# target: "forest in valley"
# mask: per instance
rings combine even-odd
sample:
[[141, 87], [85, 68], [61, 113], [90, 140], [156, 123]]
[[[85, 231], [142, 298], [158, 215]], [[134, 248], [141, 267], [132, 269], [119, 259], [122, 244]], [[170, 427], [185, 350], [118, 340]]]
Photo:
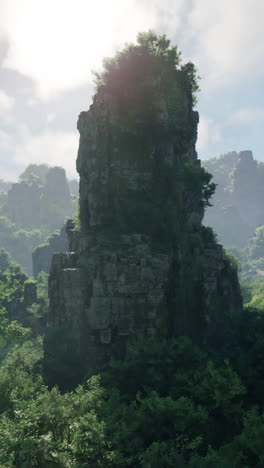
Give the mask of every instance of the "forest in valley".
[[[1, 337], [1, 355], [0, 384], [1, 402], [0, 459], [2, 467], [40, 467], [131, 466], [156, 467], [182, 466], [205, 467], [262, 466], [264, 459], [262, 436], [264, 429], [263, 405], [264, 299], [264, 281], [261, 273], [264, 253], [264, 226], [259, 226], [243, 248], [234, 244], [226, 252], [240, 277], [244, 306], [243, 314], [237, 318], [221, 353], [198, 347], [186, 336], [176, 338], [139, 340], [130, 350], [129, 361], [113, 361], [108, 370], [79, 383], [79, 364], [74, 347], [61, 330], [54, 339], [60, 342], [56, 360], [52, 365], [51, 385], [47, 385], [43, 355], [48, 307], [48, 292], [47, 273], [41, 271], [36, 278], [27, 276], [20, 265], [13, 261], [5, 249], [0, 251]], [[30, 287], [34, 292], [28, 297]], [[0, 236], [6, 235], [3, 228]], [[6, 198], [4, 190], [1, 197]]]
[[[101, 153], [109, 155], [108, 168], [104, 173], [104, 159], [98, 163], [101, 186], [95, 176], [90, 182], [90, 173], [96, 174], [98, 153], [93, 153], [92, 131], [82, 136], [84, 123], [78, 124], [81, 136], [77, 165], [81, 177], [80, 194], [78, 180], [67, 180], [64, 168], [30, 164], [15, 183], [0, 180], [0, 468], [86, 468], [90, 467], [197, 468], [262, 468], [264, 464], [264, 222], [264, 165], [253, 158], [251, 151], [231, 152], [196, 164], [192, 143], [197, 124], [196, 115], [193, 111], [198, 85], [195, 67], [190, 63], [181, 65], [179, 52], [166, 37], [149, 32], [140, 34], [136, 45], [130, 45], [104, 64], [104, 71], [97, 75], [97, 92], [89, 116], [99, 122], [97, 143]], [[117, 355], [107, 355], [110, 338], [96, 329], [91, 344], [98, 338], [98, 353], [110, 358], [95, 370], [86, 364], [83, 334], [79, 342], [79, 328], [89, 328], [82, 316], [77, 324], [62, 314], [68, 303], [79, 316], [77, 299], [70, 301], [79, 283], [60, 283], [63, 273], [71, 275], [87, 263], [86, 278], [92, 267], [98, 241], [100, 253], [105, 249], [110, 279], [114, 282], [113, 255], [122, 257], [118, 267], [136, 282], [136, 266], [143, 271], [142, 284], [148, 283], [152, 268], [159, 272], [167, 267], [165, 256], [172, 259], [164, 293], [167, 307], [157, 311], [166, 318], [158, 323], [156, 332], [149, 326], [127, 343], [126, 320], [111, 333], [119, 346]], [[132, 291], [120, 280], [121, 293], [111, 283], [115, 296], [140, 296], [139, 288]], [[99, 112], [110, 94], [114, 118], [105, 121], [107, 112]], [[126, 253], [131, 264], [135, 258], [138, 263], [122, 270]], [[74, 249], [77, 253], [73, 259], [59, 256]], [[104, 292], [94, 280], [92, 296], [97, 286], [99, 299]], [[107, 197], [102, 189], [108, 176]], [[139, 155], [136, 168], [133, 160], [135, 153]], [[228, 303], [233, 301], [232, 310], [227, 312]], [[154, 175], [150, 186], [148, 173]], [[115, 148], [109, 157], [111, 145]], [[142, 237], [136, 237], [142, 228]], [[64, 260], [64, 270], [59, 269]]]

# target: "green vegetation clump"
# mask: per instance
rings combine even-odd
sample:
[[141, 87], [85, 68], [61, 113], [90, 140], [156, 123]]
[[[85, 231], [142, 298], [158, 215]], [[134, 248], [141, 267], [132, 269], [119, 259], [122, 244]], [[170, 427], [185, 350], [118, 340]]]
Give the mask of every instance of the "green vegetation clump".
[[186, 195], [184, 201], [184, 205], [186, 212], [190, 212], [195, 210], [203, 212], [206, 207], [211, 206], [210, 201], [214, 193], [216, 188], [216, 184], [212, 181], [211, 183], [212, 175], [208, 172], [196, 162], [190, 161], [184, 165], [184, 175], [183, 180], [185, 188]]
[[11, 221], [10, 219], [5, 216], [0, 216], [0, 245], [8, 251], [13, 260], [17, 262], [22, 265], [28, 274], [30, 274], [32, 269], [31, 263], [32, 263], [31, 257], [33, 251], [38, 245], [42, 243], [47, 236], [49, 231], [44, 225], [41, 229], [32, 229], [28, 230], [24, 229], [17, 229], [16, 224]]
[[[37, 279], [37, 300], [25, 309], [23, 305], [25, 288], [36, 283], [26, 277], [18, 266], [11, 263], [7, 252], [0, 250], [0, 302], [3, 306], [0, 317], [0, 466], [4, 468], [39, 467], [67, 468], [106, 467], [140, 467], [145, 468], [190, 467], [219, 468], [262, 467], [264, 460], [263, 440], [264, 426], [264, 368], [263, 364], [264, 344], [264, 303], [256, 301], [256, 293], [263, 297], [264, 290], [253, 282], [244, 294], [247, 305], [240, 317], [234, 317], [220, 354], [209, 347], [195, 345], [189, 337], [167, 338], [140, 338], [131, 346], [126, 361], [112, 361], [110, 367], [99, 375], [82, 378], [83, 370], [77, 348], [77, 343], [67, 329], [51, 329], [45, 336], [44, 345], [47, 351], [44, 359], [42, 338], [36, 337], [36, 323], [45, 323], [48, 305], [47, 290], [47, 275], [41, 273]], [[202, 227], [202, 234], [204, 243], [215, 242], [215, 234], [211, 228]], [[34, 320], [27, 329], [22, 326], [26, 313]], [[15, 304], [21, 321], [11, 319], [9, 312], [14, 309]], [[233, 268], [237, 268], [236, 258], [227, 254]]]
[[228, 260], [230, 264], [233, 269], [234, 270], [238, 273], [241, 269], [241, 265], [238, 258], [236, 256], [229, 252], [225, 252], [225, 255]]
[[248, 250], [248, 255], [249, 259], [254, 260], [261, 258], [264, 258], [264, 225], [262, 225], [257, 227], [253, 238], [249, 241]]
[[[229, 254], [236, 258], [236, 260], [239, 264], [239, 271], [243, 287], [255, 289], [257, 284], [261, 285], [264, 279], [264, 226], [257, 226], [254, 236], [250, 238], [245, 247], [241, 249], [242, 248], [233, 247], [228, 249]], [[253, 297], [255, 294], [253, 292]]]
[[[42, 361], [42, 348], [40, 340], [25, 341], [18, 345], [13, 345], [0, 363], [0, 389], [2, 397], [0, 408], [0, 462], [2, 467], [43, 466], [84, 468], [88, 465], [107, 467], [174, 467], [219, 466], [246, 467], [261, 466], [264, 455], [262, 440], [264, 425], [263, 407], [264, 403], [261, 387], [263, 383], [261, 357], [256, 356], [264, 347], [264, 320], [251, 310], [244, 313], [234, 329], [232, 354], [229, 348], [223, 356], [216, 356], [192, 343], [189, 338], [167, 339], [149, 338], [139, 339], [131, 348], [127, 360], [112, 362], [111, 367], [100, 376], [94, 376], [70, 392], [61, 392], [57, 387], [47, 388], [41, 375]], [[226, 359], [227, 354], [233, 355], [231, 360]], [[252, 370], [252, 362], [259, 364]], [[56, 383], [61, 384], [59, 375]], [[259, 388], [254, 388], [257, 381]]]
[[174, 81], [174, 87], [178, 85], [182, 85], [190, 97], [193, 106], [196, 102], [196, 95], [199, 88], [198, 84], [199, 78], [195, 66], [190, 62], [180, 66], [181, 58], [181, 52], [179, 52], [177, 46], [170, 46], [170, 40], [164, 35], [159, 36], [153, 31], [143, 33], [139, 33], [137, 37], [137, 44], [129, 44], [122, 50], [117, 53], [114, 57], [105, 59], [103, 64], [105, 69], [100, 73], [95, 73], [95, 80], [97, 91], [102, 85], [115, 94], [121, 96], [125, 88], [131, 90], [131, 94], [136, 87], [142, 101], [143, 107], [149, 107], [153, 101], [153, 97], [157, 96], [163, 90], [169, 91], [169, 87]]
[[[123, 50], [118, 52], [113, 58], [103, 59], [104, 71], [101, 73], [95, 73], [96, 81], [97, 86], [104, 85], [119, 87], [123, 83], [129, 81], [133, 82], [136, 77], [145, 72], [144, 68], [147, 68], [154, 78], [162, 68], [176, 70], [180, 62], [180, 58], [181, 52], [178, 52], [177, 46], [170, 47], [170, 41], [165, 35], [159, 36], [154, 31], [150, 31], [145, 33], [139, 33], [137, 37], [138, 44], [128, 44]], [[145, 62], [147, 55], [149, 62]], [[158, 57], [159, 61], [155, 59], [152, 57]], [[131, 72], [133, 73], [131, 77]]]
[[[49, 302], [48, 295], [48, 274], [42, 271], [37, 276], [36, 280], [33, 280], [34, 283], [36, 285], [36, 289], [37, 301], [32, 303], [31, 305], [27, 307], [27, 312], [38, 319], [39, 326], [40, 324], [44, 331], [45, 330], [47, 321], [48, 313]], [[30, 279], [25, 283], [27, 283], [32, 280]]]
[[79, 201], [77, 207], [77, 208], [72, 218], [71, 219], [72, 222], [74, 227], [73, 228], [74, 231], [81, 231], [81, 223], [80, 210], [80, 206]]
[[39, 180], [41, 185], [45, 185], [47, 175], [50, 168], [47, 164], [29, 164], [24, 171], [20, 174], [19, 179], [20, 181], [25, 180], [23, 181], [27, 181], [30, 183], [38, 179]]
[[[200, 347], [185, 335], [177, 338], [139, 337], [131, 345], [125, 360], [112, 362], [100, 375], [82, 377], [84, 363], [79, 359], [78, 341], [68, 329], [57, 328], [48, 329], [44, 339], [45, 355], [39, 331], [47, 319], [48, 302], [47, 291], [48, 276], [42, 273], [36, 281], [27, 278], [18, 265], [12, 264], [8, 253], [1, 248], [0, 256], [0, 468], [100, 468], [171, 468], [260, 468], [264, 466], [264, 447], [263, 443], [264, 425], [264, 319], [263, 286], [252, 280], [242, 288], [246, 305], [241, 315], [232, 317], [229, 330], [220, 352], [201, 341]], [[179, 80], [183, 80], [192, 96], [197, 90], [197, 82], [192, 64], [179, 68], [180, 55], [165, 37], [150, 33], [138, 35], [138, 46], [131, 45], [105, 64], [105, 71], [97, 77], [99, 86], [116, 87], [118, 92], [125, 77], [131, 84], [145, 72], [142, 68], [142, 54], [148, 55], [150, 75], [158, 68], [163, 80], [154, 84], [152, 91], [162, 85], [170, 85], [169, 75], [177, 73]], [[180, 175], [185, 181], [188, 216], [194, 208], [201, 212], [207, 206], [215, 188], [208, 173], [194, 164], [187, 164]], [[201, 227], [201, 241], [208, 247], [215, 242], [215, 232], [209, 227]], [[10, 238], [14, 223], [3, 215], [0, 220], [6, 240]], [[255, 259], [261, 250], [261, 236], [258, 230], [250, 256]], [[235, 271], [239, 268], [233, 254], [225, 254]], [[79, 213], [75, 217], [75, 229], [81, 229]], [[33, 181], [31, 169], [22, 176]], [[188, 276], [181, 286], [189, 291]], [[190, 197], [195, 185], [199, 196]], [[179, 303], [179, 317], [185, 313]], [[199, 318], [199, 304], [194, 304]], [[24, 232], [16, 236], [28, 237]], [[198, 331], [195, 323], [192, 329]], [[26, 291], [31, 292], [26, 298]]]
[[258, 277], [246, 277], [241, 279], [241, 288], [243, 299], [244, 305], [247, 307], [252, 307], [259, 311], [264, 311], [264, 278]]

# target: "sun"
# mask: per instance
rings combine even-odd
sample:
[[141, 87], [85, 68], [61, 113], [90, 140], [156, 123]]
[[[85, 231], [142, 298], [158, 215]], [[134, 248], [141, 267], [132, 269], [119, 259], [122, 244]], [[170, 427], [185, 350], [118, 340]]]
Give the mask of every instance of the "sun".
[[58, 93], [80, 86], [91, 80], [91, 70], [100, 68], [103, 57], [111, 55], [127, 41], [135, 40], [138, 31], [153, 28], [153, 22], [145, 10], [140, 8], [137, 0], [102, 0], [96, 1], [77, 0], [4, 0], [3, 16], [0, 21], [6, 33], [11, 39], [9, 53], [3, 64], [35, 79], [38, 96], [43, 99], [50, 98]]

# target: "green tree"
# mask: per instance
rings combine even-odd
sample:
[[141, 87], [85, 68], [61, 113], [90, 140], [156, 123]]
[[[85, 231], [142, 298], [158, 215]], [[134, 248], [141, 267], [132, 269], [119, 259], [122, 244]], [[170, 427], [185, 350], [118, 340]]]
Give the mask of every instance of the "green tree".
[[[146, 94], [151, 87], [150, 77], [156, 84], [151, 92], [159, 91], [161, 87], [168, 87], [173, 77], [182, 81], [187, 92], [190, 95], [193, 105], [196, 101], [196, 94], [199, 89], [198, 84], [198, 78], [195, 66], [190, 62], [180, 67], [181, 57], [181, 52], [179, 52], [177, 46], [170, 46], [170, 40], [164, 35], [158, 35], [152, 31], [139, 33], [137, 37], [137, 44], [129, 44], [112, 58], [108, 58], [104, 60], [104, 70], [100, 73], [95, 73], [96, 84], [97, 88], [104, 86], [108, 87], [112, 90], [119, 92], [123, 89], [124, 85], [133, 88], [136, 84], [137, 88], [143, 85]], [[149, 85], [145, 86], [147, 77]]]
[[254, 259], [264, 258], [264, 226], [260, 226], [256, 229], [254, 237], [250, 240], [248, 250], [249, 258]]

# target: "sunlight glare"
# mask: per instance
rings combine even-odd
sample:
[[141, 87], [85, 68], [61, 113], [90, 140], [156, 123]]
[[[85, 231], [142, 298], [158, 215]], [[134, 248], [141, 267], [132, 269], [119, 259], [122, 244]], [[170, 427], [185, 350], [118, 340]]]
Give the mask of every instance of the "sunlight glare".
[[0, 22], [6, 33], [11, 39], [9, 54], [4, 62], [4, 66], [17, 70], [33, 78], [36, 82], [39, 98], [50, 98], [58, 93], [84, 84], [91, 80], [91, 70], [100, 68], [103, 57], [113, 54], [117, 47], [121, 46], [127, 41], [134, 40], [139, 31], [148, 29], [154, 26], [155, 18], [150, 16], [146, 16], [144, 9], [136, 8], [134, 0], [114, 0], [110, 1], [104, 0], [95, 1], [85, 0], [47, 0], [43, 1], [29, 0], [4, 0], [4, 14]]

